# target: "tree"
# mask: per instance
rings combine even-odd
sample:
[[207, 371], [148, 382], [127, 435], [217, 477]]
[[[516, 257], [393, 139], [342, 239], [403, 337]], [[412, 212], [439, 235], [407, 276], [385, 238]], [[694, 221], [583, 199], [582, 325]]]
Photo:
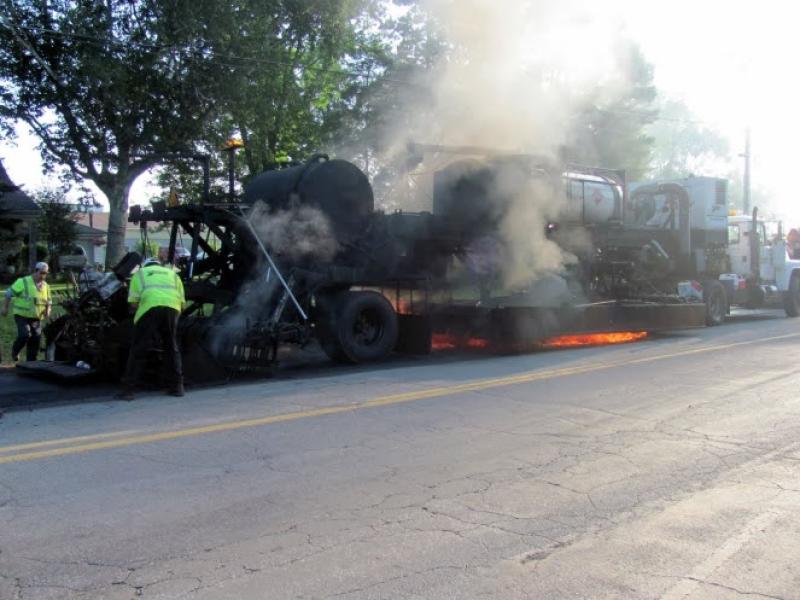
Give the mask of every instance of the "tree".
[[243, 162], [249, 176], [284, 162], [303, 160], [333, 140], [346, 124], [345, 113], [354, 107], [353, 95], [370, 81], [369, 57], [381, 48], [377, 33], [372, 32], [382, 13], [381, 3], [374, 0], [315, 0], [271, 2], [240, 1], [241, 16], [234, 25], [229, 52], [238, 58], [235, 85], [219, 120], [215, 123], [213, 144], [220, 145], [231, 132], [239, 133], [244, 143]]
[[39, 232], [47, 243], [48, 253], [51, 258], [55, 257], [62, 253], [69, 253], [75, 241], [77, 233], [75, 225], [78, 219], [77, 206], [68, 201], [63, 190], [49, 189], [43, 189], [34, 193], [34, 198], [41, 211], [38, 220]]
[[203, 0], [80, 2], [73, 0], [3, 0], [0, 22], [0, 76], [7, 85], [0, 96], [0, 122], [5, 124], [22, 119], [39, 138], [46, 168], [64, 165], [75, 180], [91, 179], [108, 198], [110, 209], [107, 263], [112, 266], [122, 255], [130, 187], [137, 176], [158, 162], [158, 154], [194, 150], [194, 141], [202, 138], [206, 123], [226, 91], [226, 72], [217, 56], [233, 11], [227, 3]]
[[[240, 0], [236, 3], [236, 18], [230, 21], [226, 45], [229, 95], [220, 102], [204, 136], [204, 149], [212, 155], [212, 174], [226, 180], [227, 164], [215, 153], [232, 134], [240, 136], [246, 145], [240, 154], [238, 173], [243, 179], [278, 165], [301, 161], [322, 149], [337, 151], [343, 148], [350, 137], [348, 132], [363, 124], [360, 119], [362, 91], [381, 75], [380, 61], [385, 49], [379, 26], [383, 15], [383, 4], [374, 0], [326, 0], [284, 1]], [[194, 198], [200, 193], [197, 172], [189, 163], [175, 163], [158, 175], [162, 187], [180, 190], [182, 197]], [[212, 186], [214, 192], [223, 194], [226, 186]]]
[[704, 123], [697, 121], [689, 109], [683, 102], [666, 99], [660, 102], [659, 119], [650, 126], [648, 131], [655, 141], [653, 149], [653, 157], [651, 167], [651, 177], [659, 179], [671, 179], [685, 177], [691, 174], [700, 175], [709, 170], [719, 172], [724, 163], [730, 163], [730, 150], [728, 142], [720, 133]]
[[646, 60], [639, 47], [634, 44], [621, 44], [618, 51], [621, 64], [627, 65], [627, 83], [624, 93], [618, 94], [610, 100], [603, 100], [604, 89], [599, 87], [589, 94], [584, 101], [584, 109], [578, 113], [573, 127], [563, 151], [564, 157], [571, 162], [625, 170], [630, 181], [640, 178], [649, 170], [653, 149], [654, 139], [647, 129], [658, 117], [658, 109], [655, 103], [657, 91], [653, 81], [653, 67]]
[[410, 139], [411, 132], [420, 130], [420, 123], [435, 121], [437, 108], [433, 96], [436, 69], [447, 56], [449, 47], [441, 32], [436, 17], [424, 5], [408, 0], [395, 0], [395, 4], [407, 4], [408, 8], [395, 18], [384, 18], [368, 29], [379, 31], [378, 37], [362, 47], [359, 70], [365, 76], [350, 81], [328, 117], [325, 135], [341, 154], [358, 164], [372, 179], [377, 204], [386, 208], [395, 208], [400, 205], [401, 188], [410, 168], [404, 143]]

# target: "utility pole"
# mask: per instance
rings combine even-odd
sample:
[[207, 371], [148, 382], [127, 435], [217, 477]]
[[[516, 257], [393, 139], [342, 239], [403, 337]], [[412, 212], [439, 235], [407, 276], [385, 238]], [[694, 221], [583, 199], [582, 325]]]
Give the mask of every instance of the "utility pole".
[[743, 210], [744, 214], [749, 214], [751, 201], [750, 192], [751, 173], [750, 172], [751, 157], [750, 140], [750, 128], [746, 128], [745, 151], [742, 156], [744, 159], [743, 190]]

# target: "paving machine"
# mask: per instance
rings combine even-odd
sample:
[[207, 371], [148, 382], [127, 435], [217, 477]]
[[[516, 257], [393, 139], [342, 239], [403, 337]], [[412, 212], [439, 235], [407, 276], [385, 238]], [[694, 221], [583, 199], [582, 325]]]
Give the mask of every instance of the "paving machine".
[[[223, 380], [242, 372], [271, 372], [285, 347], [317, 343], [328, 356], [340, 362], [359, 363], [381, 359], [393, 352], [429, 353], [433, 334], [440, 332], [485, 339], [500, 350], [526, 350], [545, 337], [567, 332], [673, 329], [703, 325], [704, 305], [673, 290], [655, 287], [646, 275], [666, 251], [651, 239], [626, 238], [624, 218], [626, 190], [623, 172], [559, 167], [529, 156], [492, 154], [475, 159], [453, 161], [435, 172], [432, 212], [375, 211], [372, 187], [363, 172], [350, 162], [318, 155], [301, 165], [265, 172], [251, 179], [241, 195], [234, 194], [232, 152], [230, 186], [225, 197], [211, 197], [207, 167], [203, 196], [188, 205], [154, 202], [150, 208], [132, 207], [128, 221], [139, 224], [144, 236], [153, 223], [170, 227], [169, 261], [174, 261], [177, 247], [190, 247], [190, 255], [178, 263], [189, 303], [179, 322], [186, 380], [197, 382]], [[68, 372], [78, 376], [96, 372], [115, 379], [122, 373], [132, 325], [126, 309], [126, 283], [141, 258], [130, 253], [113, 271], [93, 281], [45, 331], [50, 361], [19, 365], [23, 370]], [[541, 272], [528, 282], [505, 282], [514, 243], [501, 233], [523, 203], [556, 189], [564, 202], [558, 213], [536, 223], [543, 245], [533, 252], [561, 249], [572, 258]], [[463, 149], [416, 146], [413, 152], [462, 153]]]

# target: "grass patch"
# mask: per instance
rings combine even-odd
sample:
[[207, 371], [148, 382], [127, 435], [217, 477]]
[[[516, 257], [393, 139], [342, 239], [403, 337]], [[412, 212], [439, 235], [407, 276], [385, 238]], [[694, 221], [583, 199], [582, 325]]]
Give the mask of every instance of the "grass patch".
[[16, 327], [12, 316], [9, 313], [9, 317], [0, 317], [0, 354], [2, 354], [2, 365], [11, 364], [11, 347], [16, 336]]

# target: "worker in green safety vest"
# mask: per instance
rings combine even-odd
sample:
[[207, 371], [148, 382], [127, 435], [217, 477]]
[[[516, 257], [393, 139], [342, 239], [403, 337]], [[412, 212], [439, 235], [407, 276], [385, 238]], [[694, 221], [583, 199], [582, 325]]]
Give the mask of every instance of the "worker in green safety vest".
[[132, 399], [138, 386], [142, 383], [152, 348], [160, 346], [163, 351], [169, 379], [168, 393], [175, 396], [184, 396], [181, 356], [177, 338], [177, 330], [180, 313], [186, 306], [184, 290], [181, 279], [174, 270], [161, 266], [156, 259], [151, 258], [144, 262], [141, 269], [132, 276], [128, 296], [129, 307], [134, 314], [134, 327], [132, 344], [123, 381], [124, 389], [119, 396], [124, 399]]
[[26, 361], [36, 361], [40, 346], [42, 321], [49, 319], [52, 306], [50, 289], [46, 281], [49, 271], [48, 263], [42, 262], [37, 262], [33, 274], [17, 279], [6, 292], [2, 312], [5, 317], [13, 300], [13, 314], [17, 329], [17, 337], [12, 347], [12, 360], [17, 361], [21, 350], [26, 347]]

